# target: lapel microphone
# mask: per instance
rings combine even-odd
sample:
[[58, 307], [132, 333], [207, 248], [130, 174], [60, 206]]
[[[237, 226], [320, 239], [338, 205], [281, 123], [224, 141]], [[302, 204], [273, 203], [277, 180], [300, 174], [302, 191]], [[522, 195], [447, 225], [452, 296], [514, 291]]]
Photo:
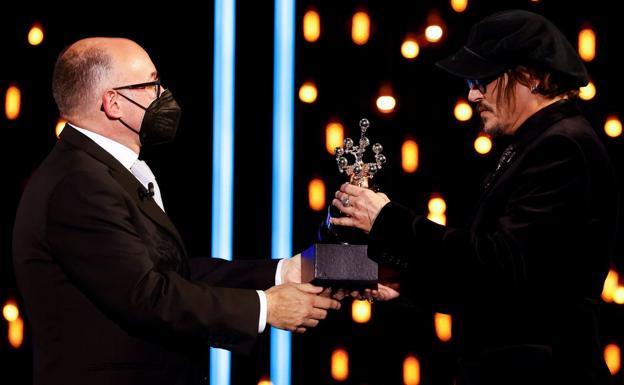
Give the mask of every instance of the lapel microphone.
[[150, 182], [149, 181], [147, 190], [141, 187], [139, 190], [139, 194], [142, 200], [143, 199], [153, 197], [155, 194], [154, 190], [154, 186], [152, 182]]

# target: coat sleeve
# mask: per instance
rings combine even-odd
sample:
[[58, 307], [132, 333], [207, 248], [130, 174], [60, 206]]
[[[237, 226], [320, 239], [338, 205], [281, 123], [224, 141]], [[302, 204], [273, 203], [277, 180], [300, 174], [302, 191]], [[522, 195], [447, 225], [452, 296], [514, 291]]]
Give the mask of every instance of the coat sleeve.
[[547, 138], [526, 155], [521, 169], [511, 185], [504, 187], [512, 190], [500, 216], [475, 233], [460, 229], [438, 225], [423, 216], [415, 215], [408, 208], [391, 202], [381, 210], [370, 232], [369, 257], [379, 262], [398, 266], [403, 270], [405, 287], [414, 297], [425, 297], [437, 306], [452, 307], [465, 296], [475, 295], [476, 291], [497, 288], [504, 290], [510, 287], [547, 279], [553, 275], [562, 251], [557, 252], [557, 246], [570, 243], [570, 239], [580, 227], [581, 219], [586, 215], [588, 174], [581, 150], [573, 140], [564, 136], [552, 136]]
[[129, 206], [134, 202], [110, 176], [79, 170], [68, 175], [56, 187], [49, 202], [47, 217], [47, 236], [52, 256], [66, 273], [70, 281], [97, 307], [130, 333], [137, 333], [148, 338], [156, 337], [171, 340], [204, 341], [210, 345], [243, 352], [248, 351], [256, 339], [260, 307], [257, 293], [252, 290], [213, 287], [203, 282], [186, 280], [175, 271], [156, 268], [135, 228]]
[[232, 262], [216, 258], [202, 257], [197, 257], [189, 259], [190, 270], [192, 279], [198, 281], [214, 286], [225, 286], [229, 287], [265, 290], [275, 285], [275, 277], [278, 260], [238, 260]]

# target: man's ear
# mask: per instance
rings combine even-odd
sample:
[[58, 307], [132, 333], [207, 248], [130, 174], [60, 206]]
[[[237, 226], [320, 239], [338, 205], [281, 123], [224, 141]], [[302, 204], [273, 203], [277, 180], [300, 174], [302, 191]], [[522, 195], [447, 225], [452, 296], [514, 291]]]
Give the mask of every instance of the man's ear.
[[112, 90], [108, 90], [102, 95], [101, 102], [101, 106], [100, 110], [104, 112], [109, 119], [114, 120], [121, 118], [123, 114], [122, 113], [118, 101], [118, 93]]

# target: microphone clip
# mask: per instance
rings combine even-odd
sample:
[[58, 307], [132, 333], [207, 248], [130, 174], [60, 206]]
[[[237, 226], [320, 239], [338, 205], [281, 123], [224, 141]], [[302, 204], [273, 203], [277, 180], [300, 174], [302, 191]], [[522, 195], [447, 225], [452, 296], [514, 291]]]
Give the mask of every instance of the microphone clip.
[[142, 200], [146, 199], [147, 198], [152, 198], [155, 194], [154, 190], [154, 186], [152, 182], [149, 182], [148, 185], [147, 189], [146, 189], [141, 186], [139, 189], [139, 195]]

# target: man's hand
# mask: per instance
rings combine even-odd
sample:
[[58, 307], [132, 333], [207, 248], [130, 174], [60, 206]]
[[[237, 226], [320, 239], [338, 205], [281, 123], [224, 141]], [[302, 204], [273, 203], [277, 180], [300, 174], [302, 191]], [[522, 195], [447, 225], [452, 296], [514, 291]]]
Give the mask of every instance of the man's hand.
[[301, 333], [305, 332], [307, 328], [314, 327], [319, 323], [319, 321], [326, 318], [328, 309], [340, 309], [340, 304], [338, 301], [317, 295], [323, 291], [323, 288], [314, 286], [310, 284], [302, 284], [289, 283], [273, 287], [265, 291], [267, 299], [267, 323], [275, 327], [282, 329]]
[[396, 298], [400, 295], [397, 284], [383, 284], [379, 283], [377, 289], [365, 289], [364, 292], [356, 291], [352, 291], [349, 295], [356, 299], [366, 299], [371, 300], [386, 301], [391, 300]]
[[281, 277], [282, 283], [301, 283], [301, 254], [298, 254], [290, 258], [284, 259], [282, 264]]
[[398, 290], [398, 285], [395, 286], [390, 284], [386, 284], [386, 285], [379, 283], [377, 290], [371, 290], [370, 294], [374, 299], [382, 301], [386, 301], [391, 300], [397, 298], [400, 294]]
[[354, 227], [359, 228], [369, 233], [376, 218], [383, 207], [390, 202], [389, 198], [383, 193], [376, 193], [370, 189], [359, 187], [346, 183], [341, 186], [340, 190], [335, 193], [335, 198], [331, 203], [338, 208], [341, 212], [347, 215], [346, 217], [335, 218], [331, 218], [331, 224], [336, 225]]

